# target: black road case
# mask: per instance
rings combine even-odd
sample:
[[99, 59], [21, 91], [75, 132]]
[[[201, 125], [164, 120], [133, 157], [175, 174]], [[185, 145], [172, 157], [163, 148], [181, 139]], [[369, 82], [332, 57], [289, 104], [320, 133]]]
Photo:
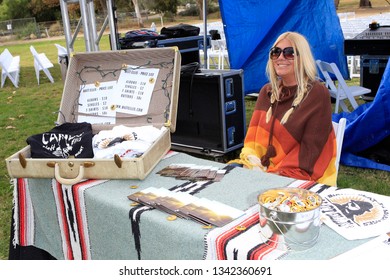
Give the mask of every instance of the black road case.
[[176, 131], [172, 135], [172, 149], [181, 151], [205, 154], [210, 154], [223, 155], [241, 148], [243, 145], [246, 129], [245, 110], [243, 80], [243, 70], [207, 70], [203, 69], [198, 73], [181, 75], [180, 82]]
[[[162, 40], [158, 40], [156, 46], [157, 47], [166, 47], [177, 46], [181, 54], [182, 60], [181, 64], [184, 65], [191, 63], [196, 62], [200, 63], [200, 57], [199, 50], [204, 48], [204, 36], [190, 36], [188, 37], [173, 38]], [[210, 36], [208, 36], [206, 40], [207, 40], [206, 45], [209, 49], [211, 45], [210, 40]]]
[[[149, 35], [150, 31], [147, 30], [143, 31], [147, 34], [128, 38], [124, 37], [119, 39], [119, 43], [120, 49], [152, 48], [161, 47], [168, 47], [177, 46], [181, 54], [181, 64], [184, 65], [189, 64], [195, 62], [200, 63], [200, 57], [199, 50], [204, 48], [204, 36], [193, 36], [174, 38], [167, 38], [163, 35], [158, 35], [154, 32], [157, 36]], [[206, 43], [206, 47], [210, 48], [211, 44], [210, 40], [210, 36], [207, 36]], [[138, 31], [131, 31], [136, 32], [142, 33], [142, 29]]]
[[376, 95], [378, 89], [385, 69], [389, 59], [389, 55], [362, 55], [361, 57], [360, 66], [361, 70], [360, 81], [361, 86], [371, 89], [371, 93], [367, 94], [362, 98], [372, 100]]

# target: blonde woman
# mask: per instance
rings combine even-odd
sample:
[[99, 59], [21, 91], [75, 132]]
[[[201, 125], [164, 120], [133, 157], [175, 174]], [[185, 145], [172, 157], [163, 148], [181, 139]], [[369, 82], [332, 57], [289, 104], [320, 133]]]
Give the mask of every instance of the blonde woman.
[[249, 126], [240, 158], [231, 162], [241, 164], [247, 168], [266, 171], [288, 177], [315, 181], [329, 185], [336, 185], [336, 170], [335, 166], [336, 152], [336, 140], [332, 125], [332, 111], [329, 90], [316, 79], [317, 74], [315, 62], [309, 45], [305, 37], [295, 32], [286, 32], [279, 36], [270, 51], [266, 71], [270, 81], [260, 91]]

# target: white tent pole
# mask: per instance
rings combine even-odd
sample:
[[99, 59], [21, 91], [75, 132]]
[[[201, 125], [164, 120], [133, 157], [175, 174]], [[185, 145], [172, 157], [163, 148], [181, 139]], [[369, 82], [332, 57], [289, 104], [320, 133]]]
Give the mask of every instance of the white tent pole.
[[64, 33], [67, 45], [67, 49], [68, 57], [70, 53], [74, 51], [73, 48], [72, 37], [71, 33], [70, 20], [69, 20], [67, 4], [66, 4], [65, 0], [60, 0], [60, 4], [62, 17], [63, 23]]
[[204, 31], [203, 45], [204, 57], [204, 64], [207, 65], [207, 0], [203, 0], [203, 13]]
[[79, 0], [81, 17], [83, 25], [83, 27], [85, 43], [86, 50], [87, 52], [91, 52], [93, 49], [91, 44], [90, 31], [91, 31], [90, 28], [89, 22], [90, 24], [87, 6], [87, 0]]
[[87, 1], [87, 10], [89, 18], [88, 22], [90, 31], [90, 42], [92, 51], [99, 51], [99, 41], [97, 38], [96, 20], [95, 13], [94, 3], [93, 0], [89, 0], [91, 1]]
[[118, 49], [117, 46], [118, 46], [117, 41], [117, 29], [115, 24], [116, 16], [116, 5], [115, 8], [112, 0], [106, 0], [106, 4], [107, 8], [109, 22], [110, 34], [111, 48], [112, 50], [116, 50]]

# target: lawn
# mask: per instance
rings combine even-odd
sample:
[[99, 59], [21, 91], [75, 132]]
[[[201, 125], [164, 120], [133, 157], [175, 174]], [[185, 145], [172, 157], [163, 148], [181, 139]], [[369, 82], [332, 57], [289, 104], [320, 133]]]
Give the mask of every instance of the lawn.
[[[0, 46], [0, 53], [7, 47], [13, 56], [20, 55], [21, 67], [19, 88], [15, 88], [8, 78], [3, 88], [0, 89], [0, 126], [1, 130], [0, 139], [2, 146], [0, 153], [0, 200], [0, 259], [7, 259], [9, 242], [12, 205], [13, 189], [6, 168], [5, 159], [25, 146], [27, 137], [51, 129], [55, 124], [61, 99], [63, 88], [63, 82], [61, 78], [61, 67], [57, 62], [58, 60], [57, 49], [54, 44], [66, 45], [64, 39], [45, 39], [47, 40], [26, 41]], [[29, 48], [32, 44], [39, 53], [44, 52], [54, 65], [50, 70], [55, 82], [52, 84], [46, 76], [41, 71], [40, 78], [40, 85], [38, 85], [33, 64], [33, 58]], [[76, 39], [74, 46], [75, 51], [85, 51], [84, 39]], [[100, 46], [101, 50], [110, 50], [108, 36], [104, 36], [101, 41]]]
[[[0, 91], [0, 126], [1, 130], [0, 139], [2, 146], [0, 153], [0, 205], [0, 259], [7, 259], [10, 233], [10, 222], [12, 207], [13, 188], [11, 183], [11, 179], [8, 175], [4, 159], [26, 146], [26, 137], [51, 129], [55, 125], [63, 89], [63, 82], [61, 78], [61, 69], [57, 61], [57, 51], [54, 42], [65, 46], [65, 39], [48, 39], [40, 41], [25, 41], [0, 47], [0, 53], [7, 47], [13, 55], [21, 55], [21, 73], [19, 88], [15, 88], [8, 79], [4, 87]], [[340, 166], [338, 184], [342, 188], [352, 188], [369, 191], [386, 195], [390, 195], [390, 176], [388, 172], [366, 169], [361, 169], [344, 166]], [[50, 70], [55, 81], [53, 85], [42, 72], [39, 86], [36, 80], [32, 57], [29, 48], [33, 44], [37, 51], [45, 53], [55, 66]], [[250, 98], [246, 98], [246, 110], [248, 123], [256, 100]], [[108, 36], [103, 36], [100, 45], [101, 50], [110, 50]], [[75, 51], [84, 51], [84, 40], [78, 39], [75, 43]]]

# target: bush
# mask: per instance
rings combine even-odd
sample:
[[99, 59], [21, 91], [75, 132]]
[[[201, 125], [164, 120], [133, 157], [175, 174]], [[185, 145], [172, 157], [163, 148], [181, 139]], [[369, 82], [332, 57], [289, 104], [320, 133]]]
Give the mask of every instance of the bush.
[[31, 37], [32, 33], [33, 34], [38, 37], [39, 34], [37, 32], [37, 27], [35, 23], [28, 23], [28, 24], [20, 28], [17, 33], [18, 33], [18, 37], [19, 39], [22, 38]]
[[197, 7], [195, 6], [191, 6], [191, 7], [179, 13], [180, 16], [197, 16], [199, 15], [199, 11]]
[[[199, 8], [198, 10], [197, 6], [191, 6], [191, 7], [179, 13], [180, 16], [199, 16]], [[208, 5], [208, 14], [214, 13], [219, 11], [219, 6], [213, 5]]]
[[50, 36], [60, 36], [64, 34], [62, 25], [58, 22], [55, 23], [49, 26], [49, 32]]
[[0, 43], [3, 43], [9, 41], [13, 41], [18, 39], [17, 35], [8, 35], [4, 36], [0, 36]]
[[220, 11], [219, 6], [213, 5], [209, 5], [208, 10], [208, 12], [209, 14], [213, 13], [218, 12]]

